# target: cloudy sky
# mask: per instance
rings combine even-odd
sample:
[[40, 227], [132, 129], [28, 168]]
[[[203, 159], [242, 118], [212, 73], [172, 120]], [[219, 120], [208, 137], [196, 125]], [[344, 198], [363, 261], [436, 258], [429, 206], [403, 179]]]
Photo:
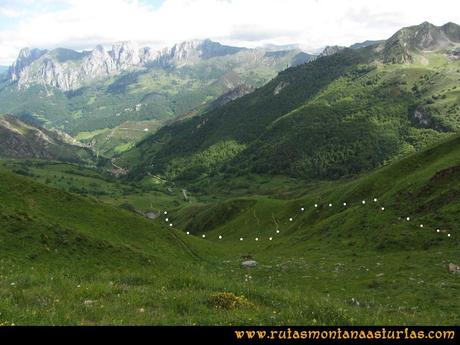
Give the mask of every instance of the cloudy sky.
[[252, 47], [268, 44], [300, 44], [308, 51], [314, 51], [326, 45], [347, 45], [368, 39], [380, 39], [387, 38], [401, 27], [428, 21], [439, 26], [450, 21], [460, 23], [460, 1], [456, 0], [250, 0], [21, 0], [0, 0], [0, 65], [10, 65], [22, 47], [37, 47], [44, 48], [65, 47], [79, 50], [92, 48], [99, 43], [106, 45], [118, 41], [131, 40], [158, 48], [188, 39], [207, 38], [233, 45]]

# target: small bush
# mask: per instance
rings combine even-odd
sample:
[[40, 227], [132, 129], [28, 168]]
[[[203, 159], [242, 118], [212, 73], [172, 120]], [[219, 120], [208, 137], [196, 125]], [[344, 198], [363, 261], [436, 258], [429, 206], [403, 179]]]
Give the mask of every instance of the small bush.
[[254, 305], [250, 302], [243, 296], [237, 296], [230, 292], [222, 292], [220, 293], [216, 293], [210, 296], [208, 300], [208, 304], [212, 307], [218, 309], [222, 309], [231, 310], [242, 307], [247, 308], [254, 307]]

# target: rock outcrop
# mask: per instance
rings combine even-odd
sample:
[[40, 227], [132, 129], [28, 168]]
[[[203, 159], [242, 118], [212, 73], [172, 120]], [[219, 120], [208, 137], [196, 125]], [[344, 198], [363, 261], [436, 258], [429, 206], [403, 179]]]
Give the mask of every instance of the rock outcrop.
[[452, 263], [449, 263], [448, 266], [448, 271], [452, 273], [460, 274], [460, 266], [457, 265]]
[[0, 156], [12, 158], [31, 158], [57, 160], [76, 162], [87, 161], [96, 161], [92, 150], [77, 141], [71, 137], [57, 130], [47, 130], [12, 115], [0, 116]]
[[257, 266], [257, 262], [254, 260], [246, 260], [241, 263], [241, 267], [244, 268], [255, 268]]

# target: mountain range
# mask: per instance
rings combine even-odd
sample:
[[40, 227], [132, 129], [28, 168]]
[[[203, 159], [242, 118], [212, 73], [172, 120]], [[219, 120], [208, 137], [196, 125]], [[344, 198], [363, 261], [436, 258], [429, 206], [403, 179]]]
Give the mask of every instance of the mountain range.
[[118, 160], [133, 168], [133, 174], [142, 176], [149, 173], [172, 179], [192, 180], [221, 173], [243, 172], [280, 174], [309, 179], [331, 179], [360, 173], [386, 163], [391, 160], [424, 147], [459, 129], [459, 96], [460, 64], [456, 56], [460, 41], [460, 27], [452, 23], [437, 27], [428, 23], [402, 29], [387, 40], [358, 49], [330, 47], [315, 61], [285, 70], [264, 86], [241, 98], [187, 121], [181, 121], [162, 128], [155, 134], [145, 139]]
[[36, 84], [51, 86], [66, 91], [77, 89], [89, 81], [99, 78], [107, 77], [134, 68], [146, 67], [171, 68], [194, 64], [199, 61], [221, 56], [236, 54], [245, 48], [225, 46], [210, 40], [196, 40], [177, 44], [172, 47], [156, 51], [148, 47], [139, 48], [134, 42], [122, 42], [114, 44], [107, 52], [103, 46], [98, 45], [94, 50], [79, 52], [73, 50], [60, 48], [49, 51], [47, 50], [25, 48], [21, 50], [18, 57], [9, 70], [9, 80], [17, 82], [17, 87], [21, 89]]
[[[157, 51], [128, 42], [115, 43], [109, 51], [98, 45], [94, 50], [79, 52], [62, 48], [52, 50], [22, 49], [0, 87], [0, 110], [31, 119], [43, 128], [57, 128], [72, 135], [100, 154], [116, 156], [138, 145], [117, 159], [133, 167], [136, 174], [153, 173], [176, 178], [184, 171], [193, 176], [204, 176], [237, 164], [242, 170], [263, 171], [313, 178], [338, 177], [372, 168], [435, 141], [458, 128], [455, 83], [459, 44], [458, 25], [451, 23], [438, 27], [426, 22], [419, 25], [401, 29], [386, 41], [366, 41], [349, 47], [327, 46], [318, 57], [304, 53], [294, 47], [269, 46], [264, 49], [251, 49], [226, 46], [210, 40], [197, 40], [180, 43]], [[340, 132], [327, 143], [321, 132], [332, 134], [330, 126], [338, 126]], [[340, 121], [350, 122], [349, 114], [353, 114], [348, 134]], [[396, 102], [391, 99], [394, 93], [400, 94]], [[312, 141], [320, 145], [312, 151]], [[387, 114], [382, 122], [381, 108]], [[363, 144], [368, 150], [356, 151]], [[268, 80], [286, 67], [275, 79]], [[366, 143], [363, 134], [372, 139]], [[315, 121], [322, 124], [319, 131]], [[145, 161], [136, 157], [149, 157]], [[304, 147], [294, 144], [304, 142]], [[156, 163], [146, 167], [151, 160]]]
[[[108, 154], [122, 151], [139, 139], [140, 132], [120, 129], [130, 127], [130, 122], [151, 121], [145, 128], [153, 130], [178, 116], [196, 114], [220, 96], [230, 92], [236, 95], [242, 90], [260, 87], [286, 67], [302, 64], [315, 58], [299, 50], [276, 51], [260, 49], [250, 49], [226, 46], [210, 40], [193, 40], [156, 51], [149, 48], [139, 48], [136, 44], [128, 42], [114, 44], [109, 51], [100, 45], [91, 51], [79, 52], [62, 48], [51, 50], [23, 49], [9, 70], [8, 76], [0, 82], [0, 112], [30, 116], [40, 121], [45, 128], [57, 128], [75, 136], [81, 134], [96, 147]], [[113, 131], [124, 133], [119, 136], [108, 135]], [[101, 131], [106, 133], [101, 137]]]

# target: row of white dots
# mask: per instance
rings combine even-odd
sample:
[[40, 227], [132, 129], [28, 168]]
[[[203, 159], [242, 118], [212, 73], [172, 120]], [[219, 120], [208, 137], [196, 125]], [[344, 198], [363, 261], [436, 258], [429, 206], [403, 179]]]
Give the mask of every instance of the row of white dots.
[[[295, 218], [291, 217], [290, 216], [289, 220], [291, 223], [294, 219]], [[362, 200], [361, 202], [363, 205], [366, 204], [366, 200]], [[319, 206], [316, 202], [313, 207], [318, 208]], [[305, 209], [304, 207], [299, 208], [302, 212], [306, 210]], [[222, 235], [219, 235], [218, 238], [219, 240], [223, 239]], [[331, 207], [334, 205], [330, 202], [327, 206]], [[406, 221], [410, 221], [411, 217], [406, 217]], [[379, 201], [378, 200], [377, 198], [373, 198], [374, 203], [375, 202]], [[343, 206], [347, 206], [347, 202], [343, 202]], [[423, 228], [424, 226], [423, 224], [419, 224], [420, 228]], [[202, 234], [202, 238], [206, 238], [206, 234]], [[386, 209], [382, 206], [380, 209], [383, 211]], [[185, 233], [190, 236], [190, 234], [189, 230]], [[451, 236], [450, 232], [446, 235], [451, 238]], [[269, 237], [269, 240], [272, 241], [274, 237]], [[241, 236], [240, 241], [242, 241], [245, 239]], [[258, 236], [257, 238], [256, 236], [255, 241], [259, 241], [259, 240]], [[168, 222], [170, 218], [166, 218], [165, 221]], [[276, 230], [276, 233], [278, 234], [281, 232], [278, 230]], [[440, 229], [437, 229], [437, 233], [440, 233]], [[164, 211], [164, 214], [167, 215], [167, 211]], [[174, 226], [172, 225], [174, 224], [170, 223], [170, 227]]]
[[[362, 200], [361, 202], [363, 205], [366, 204], [366, 200]], [[319, 206], [319, 204], [315, 203], [314, 206], [316, 208], [320, 207]], [[328, 207], [332, 207], [333, 205], [333, 203], [328, 203]], [[345, 202], [343, 202], [342, 206], [347, 206], [347, 203]], [[379, 200], [376, 198], [374, 198], [373, 201], [376, 202]], [[305, 209], [303, 206], [301, 209], [302, 212], [306, 210]], [[383, 206], [382, 209], [383, 210], [384, 210]]]
[[[220, 235], [218, 237], [219, 240], [223, 239], [223, 237], [224, 236]], [[259, 241], [259, 237], [255, 237], [254, 241]], [[201, 238], [206, 238], [206, 235], [204, 234], [202, 234]], [[245, 239], [242, 237], [240, 237], [239, 241], [243, 241]], [[271, 241], [273, 240], [273, 237], [271, 237], [267, 238]], [[190, 232], [188, 231], [185, 233], [188, 235], [190, 235]], [[276, 232], [279, 233], [279, 230]]]
[[[222, 240], [224, 236], [220, 235], [218, 237], [219, 240]], [[207, 237], [206, 236], [205, 234], [201, 234], [203, 235], [201, 236], [203, 239]], [[245, 239], [242, 237], [240, 237], [239, 241], [243, 241]], [[253, 240], [258, 241], [259, 241], [259, 238], [257, 237]], [[273, 239], [273, 237], [269, 237], [269, 240], [272, 241]], [[440, 229], [437, 229], [436, 232], [439, 233], [440, 233]], [[188, 235], [190, 235], [190, 232], [188, 231], [185, 233]], [[446, 235], [449, 237], [451, 237], [451, 234], [449, 233]], [[275, 231], [278, 233], [279, 233], [279, 230]], [[420, 226], [423, 227], [423, 225]]]

